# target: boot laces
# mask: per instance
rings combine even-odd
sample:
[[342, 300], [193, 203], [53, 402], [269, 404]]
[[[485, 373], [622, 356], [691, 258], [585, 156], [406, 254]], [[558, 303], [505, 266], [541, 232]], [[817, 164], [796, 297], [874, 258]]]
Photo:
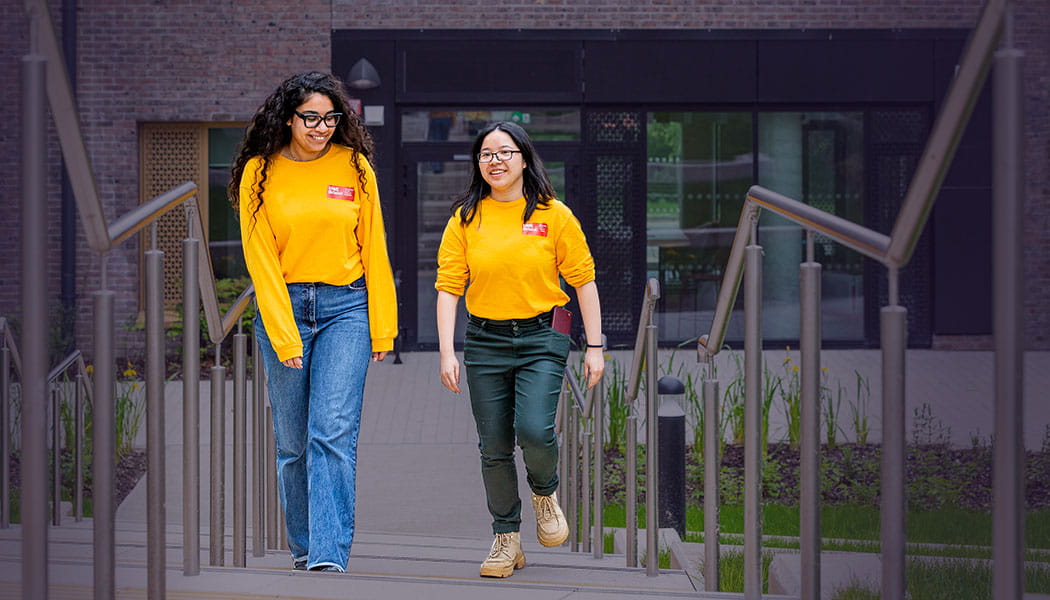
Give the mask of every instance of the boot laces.
[[540, 514], [540, 519], [546, 521], [551, 520], [555, 518], [554, 503], [552, 496], [537, 496], [538, 500], [538, 506]]
[[509, 556], [509, 550], [511, 543], [511, 534], [507, 533], [503, 534], [497, 534], [491, 549], [490, 558], [496, 558], [503, 554]]

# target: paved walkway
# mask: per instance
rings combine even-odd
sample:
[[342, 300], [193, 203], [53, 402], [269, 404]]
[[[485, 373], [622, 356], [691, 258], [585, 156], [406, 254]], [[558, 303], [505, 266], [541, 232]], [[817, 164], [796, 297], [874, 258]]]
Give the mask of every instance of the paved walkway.
[[[479, 471], [476, 434], [466, 395], [451, 394], [437, 383], [437, 353], [403, 353], [402, 364], [393, 364], [393, 357], [372, 366], [368, 377], [359, 452], [357, 532], [348, 576], [290, 573], [286, 551], [270, 551], [262, 558], [250, 557], [247, 572], [205, 567], [201, 577], [182, 577], [182, 407], [180, 382], [169, 384], [166, 396], [166, 506], [169, 598], [416, 598], [471, 598], [491, 595], [495, 585], [510, 598], [581, 598], [697, 595], [681, 571], [648, 579], [640, 569], [625, 569], [622, 555], [599, 560], [563, 549], [541, 549], [528, 525], [522, 531], [530, 566], [507, 581], [480, 580], [476, 571], [492, 540]], [[915, 409], [928, 404], [936, 421], [957, 445], [969, 445], [972, 434], [986, 442], [993, 429], [993, 355], [988, 352], [947, 352], [916, 350], [907, 352], [907, 407], [909, 438]], [[145, 478], [118, 509], [118, 597], [144, 598], [146, 497]], [[85, 562], [90, 551], [89, 521], [74, 525], [70, 520], [52, 533], [51, 570], [55, 598], [90, 598], [90, 563]], [[825, 351], [821, 357], [833, 389], [840, 380], [848, 394], [842, 408], [844, 435], [852, 438], [847, 404], [853, 397], [858, 372], [870, 385], [867, 413], [872, 420], [871, 442], [879, 439], [880, 355], [877, 350]], [[1039, 448], [1050, 424], [1050, 351], [1026, 355], [1025, 384], [1025, 443], [1030, 448]], [[201, 382], [201, 481], [202, 565], [208, 565], [208, 453], [210, 400], [208, 382]], [[0, 533], [0, 598], [17, 597], [17, 528]], [[699, 377], [701, 369], [692, 350], [661, 351], [661, 369]], [[723, 391], [736, 371], [732, 355], [720, 354], [716, 363]], [[771, 350], [764, 354], [771, 371], [780, 374], [786, 356], [797, 362], [797, 352]], [[769, 429], [774, 439], [785, 424], [775, 408]], [[232, 486], [226, 485], [227, 537], [231, 526]], [[630, 354], [616, 351], [611, 357], [622, 367], [630, 364]], [[231, 420], [228, 415], [226, 444], [232, 446]], [[531, 508], [526, 500], [523, 518], [531, 524]], [[232, 450], [227, 448], [226, 470], [230, 475]]]

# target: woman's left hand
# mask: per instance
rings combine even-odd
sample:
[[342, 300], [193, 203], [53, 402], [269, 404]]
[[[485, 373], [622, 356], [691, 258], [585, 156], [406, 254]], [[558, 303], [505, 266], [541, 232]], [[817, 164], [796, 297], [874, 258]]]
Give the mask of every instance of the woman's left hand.
[[588, 348], [585, 354], [584, 363], [584, 374], [587, 379], [587, 385], [588, 389], [593, 388], [599, 381], [603, 374], [605, 366], [603, 348]]
[[372, 361], [379, 362], [384, 360], [388, 353], [388, 351], [381, 351], [377, 352], [372, 352]]

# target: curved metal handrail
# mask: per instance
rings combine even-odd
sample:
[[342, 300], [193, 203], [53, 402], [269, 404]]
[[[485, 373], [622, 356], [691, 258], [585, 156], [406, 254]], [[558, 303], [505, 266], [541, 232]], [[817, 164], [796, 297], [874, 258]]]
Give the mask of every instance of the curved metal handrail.
[[2, 337], [0, 337], [0, 344], [10, 350], [13, 363], [20, 379], [22, 374], [22, 364], [18, 346], [15, 342], [11, 328], [7, 321], [6, 317], [0, 317], [0, 331], [2, 331]]
[[93, 391], [93, 387], [91, 384], [91, 377], [87, 370], [81, 351], [76, 349], [48, 372], [47, 379], [47, 384], [55, 383], [56, 379], [71, 367], [76, 367], [76, 372], [83, 377], [85, 382], [84, 386], [90, 403], [94, 402]]
[[644, 350], [646, 346], [646, 328], [651, 323], [656, 303], [661, 294], [659, 281], [655, 278], [648, 278], [641, 311], [632, 360], [632, 365], [626, 393], [627, 404], [632, 406], [637, 398], [640, 386], [642, 363], [644, 356]]

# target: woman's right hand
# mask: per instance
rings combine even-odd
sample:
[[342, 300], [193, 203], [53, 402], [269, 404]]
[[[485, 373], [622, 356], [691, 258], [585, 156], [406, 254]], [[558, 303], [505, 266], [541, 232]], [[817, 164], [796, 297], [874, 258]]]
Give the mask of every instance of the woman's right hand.
[[461, 392], [459, 385], [460, 375], [460, 367], [459, 362], [454, 353], [450, 353], [446, 354], [442, 353], [440, 361], [440, 373], [441, 383], [449, 390], [457, 394]]
[[282, 361], [282, 363], [287, 367], [297, 369], [302, 369], [302, 356], [298, 356]]

